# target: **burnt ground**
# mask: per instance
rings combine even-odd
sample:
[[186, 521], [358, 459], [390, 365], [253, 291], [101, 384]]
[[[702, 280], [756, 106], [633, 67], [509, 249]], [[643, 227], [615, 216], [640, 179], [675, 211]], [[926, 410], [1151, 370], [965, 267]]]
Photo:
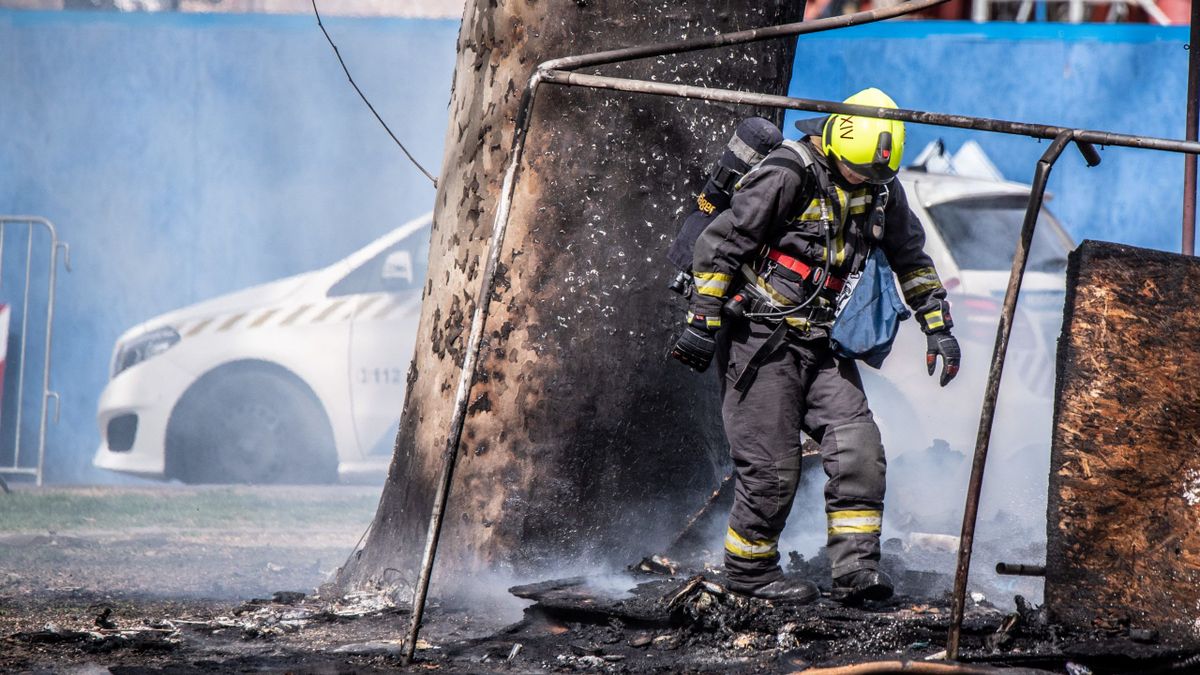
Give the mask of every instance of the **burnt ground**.
[[[318, 588], [353, 550], [374, 509], [378, 488], [162, 488], [19, 491], [0, 497], [0, 671], [113, 673], [442, 671], [447, 672], [791, 672], [816, 667], [884, 659], [922, 660], [943, 651], [950, 607], [933, 573], [892, 567], [904, 595], [871, 607], [846, 608], [825, 599], [804, 607], [776, 606], [723, 592], [718, 571], [695, 572], [654, 563], [613, 575], [554, 580], [515, 587], [479, 580], [470, 600], [430, 606], [416, 663], [403, 668], [399, 655], [408, 620], [408, 589], [402, 586], [343, 597], [323, 596]], [[1019, 601], [1014, 612], [972, 599], [966, 616], [963, 657], [977, 665], [1057, 672], [1191, 672], [1200, 664], [1189, 649], [1161, 644], [1155, 636], [1119, 625], [1078, 631], [1051, 624], [1039, 609]], [[821, 580], [827, 561], [792, 559], [796, 572]]]

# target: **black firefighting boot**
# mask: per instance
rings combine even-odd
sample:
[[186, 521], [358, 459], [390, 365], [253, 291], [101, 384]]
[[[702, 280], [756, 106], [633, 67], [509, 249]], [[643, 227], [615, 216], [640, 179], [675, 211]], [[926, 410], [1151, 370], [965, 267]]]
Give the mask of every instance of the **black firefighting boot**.
[[728, 590], [743, 595], [785, 604], [806, 604], [818, 598], [820, 594], [818, 587], [814, 583], [799, 577], [787, 575], [764, 584], [757, 584], [730, 580], [726, 585]]
[[873, 569], [862, 569], [834, 579], [830, 598], [845, 605], [857, 605], [866, 600], [877, 601], [886, 600], [893, 595], [894, 589], [892, 581], [886, 573]]

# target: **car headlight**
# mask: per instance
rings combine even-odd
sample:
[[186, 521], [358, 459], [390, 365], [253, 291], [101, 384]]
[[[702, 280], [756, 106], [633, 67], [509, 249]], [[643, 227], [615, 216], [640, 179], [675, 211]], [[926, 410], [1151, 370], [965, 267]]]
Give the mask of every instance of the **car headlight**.
[[120, 345], [114, 358], [112, 369], [112, 378], [116, 376], [125, 370], [165, 351], [180, 341], [180, 335], [173, 328], [166, 326], [148, 332]]

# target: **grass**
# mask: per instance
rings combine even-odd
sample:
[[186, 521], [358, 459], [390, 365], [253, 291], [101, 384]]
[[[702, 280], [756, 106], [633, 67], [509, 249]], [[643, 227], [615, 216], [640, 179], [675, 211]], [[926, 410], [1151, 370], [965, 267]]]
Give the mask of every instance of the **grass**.
[[365, 526], [373, 516], [379, 499], [378, 489], [360, 488], [273, 488], [251, 487], [191, 488], [169, 486], [149, 489], [97, 488], [75, 488], [23, 489], [0, 495], [0, 532], [28, 532], [146, 528], [249, 529], [253, 528], [308, 529], [327, 527]]

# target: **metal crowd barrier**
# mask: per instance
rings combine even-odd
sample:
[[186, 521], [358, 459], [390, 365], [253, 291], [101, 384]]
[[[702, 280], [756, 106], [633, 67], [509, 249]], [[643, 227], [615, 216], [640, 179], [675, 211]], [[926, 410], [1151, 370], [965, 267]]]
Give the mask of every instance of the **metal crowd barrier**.
[[[20, 304], [8, 303], [13, 310], [19, 308], [19, 330], [13, 332], [11, 324], [8, 335], [17, 337], [18, 345], [15, 392], [16, 398], [11, 447], [0, 447], [0, 461], [11, 459], [11, 463], [0, 464], [0, 487], [4, 487], [3, 475], [32, 475], [38, 487], [43, 484], [46, 432], [50, 399], [54, 401], [54, 419], [57, 424], [60, 411], [60, 396], [49, 388], [58, 255], [61, 248], [65, 267], [70, 272], [69, 245], [59, 241], [55, 226], [46, 218], [35, 216], [0, 216], [0, 302], [12, 297], [12, 284], [5, 284], [5, 248], [11, 238], [24, 245], [23, 266], [18, 269], [14, 278], [20, 280]], [[29, 347], [31, 309], [44, 317], [44, 332], [40, 346], [41, 376], [40, 388], [26, 392], [26, 376], [31, 355]], [[28, 403], [37, 403], [37, 437], [34, 445], [22, 433]], [[31, 298], [35, 271], [47, 277], [45, 297]], [[49, 242], [35, 246], [35, 232], [43, 227]], [[5, 368], [5, 378], [14, 377], [14, 373]], [[46, 268], [35, 270], [44, 259]], [[11, 355], [7, 354], [4, 362], [12, 363]], [[16, 255], [19, 261], [22, 256], [18, 248]], [[7, 439], [8, 431], [0, 429]], [[25, 241], [18, 240], [23, 232]], [[18, 315], [13, 311], [10, 318]]]

